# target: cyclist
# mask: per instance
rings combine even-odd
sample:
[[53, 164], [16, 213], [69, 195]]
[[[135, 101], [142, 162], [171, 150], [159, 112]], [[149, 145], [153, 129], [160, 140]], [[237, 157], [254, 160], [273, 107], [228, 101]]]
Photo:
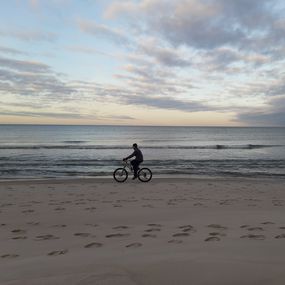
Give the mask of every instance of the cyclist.
[[136, 143], [134, 143], [133, 146], [134, 152], [132, 154], [122, 160], [124, 161], [130, 158], [135, 157], [135, 159], [131, 161], [131, 164], [133, 168], [134, 172], [134, 177], [132, 178], [133, 180], [137, 178], [138, 174], [137, 174], [139, 167], [139, 166], [143, 161], [143, 155], [141, 151]]

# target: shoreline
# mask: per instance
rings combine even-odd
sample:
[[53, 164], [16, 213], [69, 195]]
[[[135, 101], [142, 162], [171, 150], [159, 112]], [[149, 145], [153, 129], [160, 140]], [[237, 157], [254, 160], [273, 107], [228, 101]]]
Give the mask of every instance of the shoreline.
[[211, 176], [193, 176], [189, 177], [183, 175], [179, 176], [157, 176], [153, 177], [151, 181], [145, 183], [137, 180], [133, 182], [130, 175], [126, 181], [122, 183], [116, 182], [112, 176], [85, 177], [63, 177], [41, 178], [26, 178], [0, 179], [0, 184], [6, 184], [30, 183], [37, 182], [45, 184], [52, 183], [66, 183], [70, 182], [79, 183], [85, 182], [90, 183], [99, 183], [106, 182], [110, 183], [114, 182], [116, 184], [124, 185], [130, 183], [139, 183], [143, 184], [148, 185], [152, 183], [163, 182], [180, 182], [203, 181], [254, 181], [258, 182], [262, 181], [271, 182], [276, 182], [276, 183], [284, 181], [285, 183], [285, 177], [223, 177], [219, 176], [215, 177]]

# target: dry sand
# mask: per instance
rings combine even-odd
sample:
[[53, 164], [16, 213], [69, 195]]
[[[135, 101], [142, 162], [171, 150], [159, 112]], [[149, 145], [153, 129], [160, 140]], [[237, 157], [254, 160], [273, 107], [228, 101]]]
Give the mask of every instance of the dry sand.
[[0, 285], [78, 284], [82, 285], [93, 284], [159, 284], [230, 285], [234, 284], [245, 285], [285, 285], [285, 180], [225, 179], [158, 179], [146, 184], [135, 181], [119, 184], [107, 179], [75, 179], [77, 180], [19, 181], [0, 183]]

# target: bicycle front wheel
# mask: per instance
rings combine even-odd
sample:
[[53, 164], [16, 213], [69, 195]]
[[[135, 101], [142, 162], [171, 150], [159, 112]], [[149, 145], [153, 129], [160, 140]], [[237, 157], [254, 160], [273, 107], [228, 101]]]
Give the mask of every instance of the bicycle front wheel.
[[150, 169], [148, 168], [141, 168], [138, 173], [138, 179], [142, 182], [149, 182], [152, 178], [152, 173]]
[[128, 176], [128, 171], [127, 173], [126, 169], [122, 168], [120, 168], [116, 169], [113, 173], [113, 176], [116, 181], [120, 183], [123, 182], [125, 182], [127, 180]]

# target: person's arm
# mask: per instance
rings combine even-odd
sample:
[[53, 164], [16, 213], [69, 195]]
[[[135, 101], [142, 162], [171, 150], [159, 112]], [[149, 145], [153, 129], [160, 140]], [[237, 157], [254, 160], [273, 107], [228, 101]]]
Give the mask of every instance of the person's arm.
[[135, 156], [135, 150], [132, 154], [122, 160], [126, 160]]

